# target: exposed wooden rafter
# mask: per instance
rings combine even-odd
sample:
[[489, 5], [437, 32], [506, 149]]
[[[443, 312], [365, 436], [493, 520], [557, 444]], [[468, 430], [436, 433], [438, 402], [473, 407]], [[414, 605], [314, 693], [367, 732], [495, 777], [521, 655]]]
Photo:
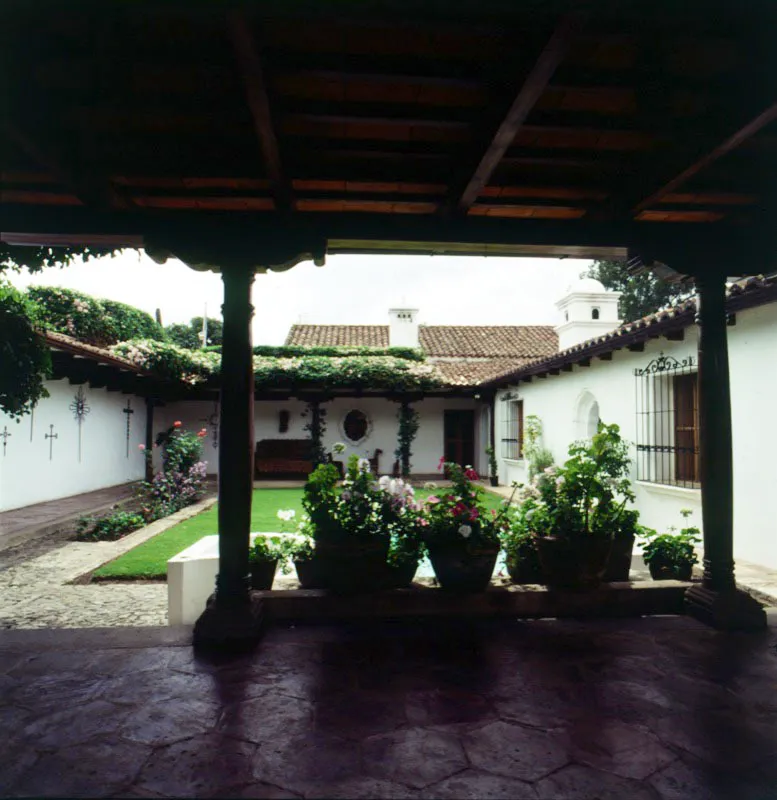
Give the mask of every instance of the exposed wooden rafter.
[[643, 199], [633, 209], [634, 213], [638, 213], [658, 203], [704, 169], [722, 157], [734, 150], [777, 118], [777, 101], [721, 143]]
[[239, 63], [245, 89], [246, 97], [253, 120], [256, 133], [259, 140], [264, 161], [278, 210], [286, 210], [293, 209], [295, 205], [290, 183], [283, 171], [278, 142], [273, 122], [264, 72], [257, 44], [246, 17], [241, 12], [232, 12], [228, 18], [229, 30], [234, 50]]
[[567, 15], [562, 17], [552, 35], [520, 89], [505, 117], [497, 130], [465, 188], [454, 202], [458, 211], [466, 213], [473, 204], [482, 190], [488, 183], [494, 171], [515, 139], [518, 132], [548, 85], [554, 73], [566, 54], [570, 44], [579, 28], [579, 20], [576, 16]]

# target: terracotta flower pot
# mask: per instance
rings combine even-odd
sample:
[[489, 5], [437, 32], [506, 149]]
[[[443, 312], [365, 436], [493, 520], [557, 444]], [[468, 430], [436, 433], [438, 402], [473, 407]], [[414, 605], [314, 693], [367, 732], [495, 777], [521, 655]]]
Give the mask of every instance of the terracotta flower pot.
[[387, 565], [387, 583], [386, 588], [390, 589], [407, 588], [411, 585], [419, 565], [419, 561], [412, 561], [396, 565]]
[[490, 583], [498, 554], [498, 549], [489, 550], [469, 551], [465, 545], [428, 546], [429, 556], [437, 579], [442, 589], [453, 592], [468, 593], [484, 591]]
[[338, 543], [317, 543], [315, 556], [310, 560], [316, 563], [317, 579], [321, 588], [340, 594], [358, 594], [376, 591], [386, 588], [389, 582], [389, 567], [387, 560], [389, 541], [388, 537], [365, 537], [364, 541], [356, 542], [344, 540]]
[[546, 584], [551, 587], [570, 588], [594, 588], [600, 584], [607, 567], [612, 544], [612, 539], [590, 536], [570, 538], [555, 536], [544, 536], [536, 539], [539, 557]]
[[323, 588], [322, 580], [320, 575], [319, 564], [315, 558], [299, 561], [293, 561], [302, 590], [303, 589], [319, 589]]
[[609, 559], [603, 579], [606, 582], [623, 582], [629, 580], [635, 537], [635, 535], [624, 537], [616, 536], [613, 540]]
[[518, 584], [544, 584], [544, 576], [537, 557], [531, 558], [525, 558], [513, 556], [508, 554], [506, 558], [506, 565], [508, 573], [513, 583]]
[[692, 565], [687, 563], [679, 564], [675, 564], [654, 560], [648, 565], [651, 576], [655, 580], [669, 580], [690, 581], [692, 576]]
[[250, 563], [250, 570], [251, 588], [255, 590], [271, 590], [277, 566], [277, 560], [272, 561], [265, 561]]

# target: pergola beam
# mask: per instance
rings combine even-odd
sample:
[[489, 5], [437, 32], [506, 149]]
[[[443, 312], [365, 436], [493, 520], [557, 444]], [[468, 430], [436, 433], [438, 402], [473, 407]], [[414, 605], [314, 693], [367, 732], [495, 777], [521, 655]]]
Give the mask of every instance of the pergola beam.
[[547, 87], [554, 73], [566, 54], [570, 44], [578, 28], [578, 19], [570, 14], [562, 17], [552, 35], [523, 84], [516, 97], [463, 191], [456, 201], [456, 208], [465, 214], [473, 204], [487, 183], [539, 99]]
[[673, 178], [661, 186], [634, 206], [633, 210], [635, 214], [657, 204], [667, 195], [673, 192], [703, 170], [741, 145], [777, 118], [777, 102], [775, 102], [713, 149], [695, 161]]
[[283, 171], [278, 142], [272, 120], [272, 116], [263, 68], [256, 41], [245, 16], [239, 12], [233, 12], [227, 17], [231, 40], [241, 71], [247, 100], [269, 178], [271, 183], [276, 205], [279, 210], [294, 209], [294, 200], [290, 184]]

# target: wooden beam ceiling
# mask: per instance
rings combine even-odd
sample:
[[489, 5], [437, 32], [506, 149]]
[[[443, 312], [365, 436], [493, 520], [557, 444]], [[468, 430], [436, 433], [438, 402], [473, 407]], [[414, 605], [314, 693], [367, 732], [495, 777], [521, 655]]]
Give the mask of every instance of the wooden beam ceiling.
[[264, 164], [272, 185], [273, 193], [278, 210], [291, 210], [295, 205], [290, 183], [283, 171], [278, 141], [273, 123], [264, 71], [257, 44], [247, 19], [242, 13], [232, 12], [228, 19], [229, 32], [244, 84], [247, 100], [263, 156]]
[[457, 210], [466, 214], [490, 179], [508, 149], [514, 142], [519, 131], [548, 85], [554, 73], [566, 54], [570, 44], [579, 28], [579, 19], [573, 16], [565, 16], [560, 20], [548, 42], [527, 77], [482, 157], [474, 173], [461, 193], [454, 201]]

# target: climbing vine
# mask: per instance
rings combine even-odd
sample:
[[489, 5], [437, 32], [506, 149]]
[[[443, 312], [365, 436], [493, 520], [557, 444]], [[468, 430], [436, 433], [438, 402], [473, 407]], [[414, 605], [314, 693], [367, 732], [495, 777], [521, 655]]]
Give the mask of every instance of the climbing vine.
[[407, 401], [403, 401], [400, 405], [397, 416], [399, 421], [398, 432], [398, 445], [395, 451], [395, 457], [400, 463], [402, 477], [408, 477], [410, 472], [412, 452], [411, 447], [419, 428], [419, 414]]
[[327, 456], [323, 441], [324, 434], [326, 430], [326, 410], [322, 405], [320, 401], [310, 401], [302, 415], [308, 420], [303, 427], [309, 434], [311, 442], [311, 452], [315, 466], [327, 462]]
[[51, 357], [37, 324], [37, 309], [21, 292], [7, 284], [0, 282], [0, 410], [17, 419], [30, 412], [38, 400], [48, 396], [43, 380], [51, 372]]

